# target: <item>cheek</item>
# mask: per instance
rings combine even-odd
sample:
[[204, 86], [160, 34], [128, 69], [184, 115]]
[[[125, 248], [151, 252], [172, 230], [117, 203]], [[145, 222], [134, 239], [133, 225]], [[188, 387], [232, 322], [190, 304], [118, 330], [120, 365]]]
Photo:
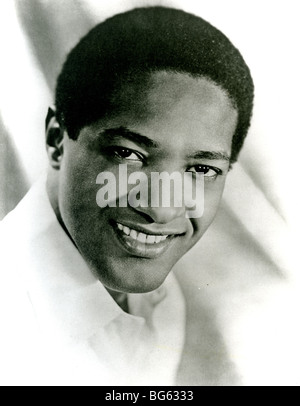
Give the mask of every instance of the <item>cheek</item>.
[[82, 217], [93, 217], [93, 212], [96, 215], [97, 208], [96, 199], [97, 188], [96, 181], [98, 170], [97, 166], [87, 159], [84, 155], [76, 154], [66, 154], [64, 158], [60, 172], [59, 195], [59, 205], [62, 218], [69, 231], [72, 235], [72, 230], [80, 225], [82, 226]]
[[205, 185], [204, 202], [204, 210], [203, 214], [200, 218], [192, 220], [193, 227], [195, 232], [195, 237], [197, 240], [202, 237], [213, 221], [218, 211], [222, 197], [224, 189], [225, 183], [225, 179], [223, 178], [217, 183]]

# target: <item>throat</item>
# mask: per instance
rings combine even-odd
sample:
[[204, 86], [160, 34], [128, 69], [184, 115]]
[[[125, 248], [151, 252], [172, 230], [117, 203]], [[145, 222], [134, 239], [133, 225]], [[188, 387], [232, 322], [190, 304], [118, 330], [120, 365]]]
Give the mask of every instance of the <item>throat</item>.
[[112, 297], [114, 300], [118, 305], [124, 312], [129, 313], [128, 299], [128, 295], [126, 293], [118, 292], [106, 288], [108, 292]]

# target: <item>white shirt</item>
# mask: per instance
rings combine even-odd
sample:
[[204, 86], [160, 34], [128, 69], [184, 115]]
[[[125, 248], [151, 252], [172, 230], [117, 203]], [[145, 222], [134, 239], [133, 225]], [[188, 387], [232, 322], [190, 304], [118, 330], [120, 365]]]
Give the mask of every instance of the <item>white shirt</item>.
[[44, 180], [37, 183], [14, 211], [9, 214], [0, 225], [0, 245], [1, 249], [0, 268], [0, 384], [16, 385], [174, 385], [184, 343], [185, 327], [185, 306], [183, 297], [175, 277], [171, 274], [162, 286], [154, 292], [128, 295], [129, 314], [124, 312], [95, 277], [57, 220], [48, 199]]

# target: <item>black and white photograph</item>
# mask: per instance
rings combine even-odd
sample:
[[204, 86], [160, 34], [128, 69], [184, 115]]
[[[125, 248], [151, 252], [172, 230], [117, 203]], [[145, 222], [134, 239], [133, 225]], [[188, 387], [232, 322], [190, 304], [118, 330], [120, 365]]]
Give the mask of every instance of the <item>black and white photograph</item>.
[[300, 379], [299, 192], [299, 97], [300, 93], [299, 6], [297, 0], [110, 0], [5, 0], [0, 5], [0, 386], [93, 386], [107, 388], [103, 400], [146, 400], [138, 388], [148, 387], [151, 400], [195, 400], [197, 386], [300, 386]]

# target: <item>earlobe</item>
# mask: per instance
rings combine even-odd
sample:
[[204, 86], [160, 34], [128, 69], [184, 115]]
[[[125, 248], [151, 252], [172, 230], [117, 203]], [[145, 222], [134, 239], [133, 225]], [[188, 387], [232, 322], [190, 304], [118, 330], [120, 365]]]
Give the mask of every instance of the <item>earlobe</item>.
[[63, 155], [63, 146], [64, 130], [61, 126], [57, 120], [56, 116], [56, 112], [54, 107], [49, 107], [46, 119], [46, 141], [47, 153], [50, 165], [55, 169], [59, 171]]

